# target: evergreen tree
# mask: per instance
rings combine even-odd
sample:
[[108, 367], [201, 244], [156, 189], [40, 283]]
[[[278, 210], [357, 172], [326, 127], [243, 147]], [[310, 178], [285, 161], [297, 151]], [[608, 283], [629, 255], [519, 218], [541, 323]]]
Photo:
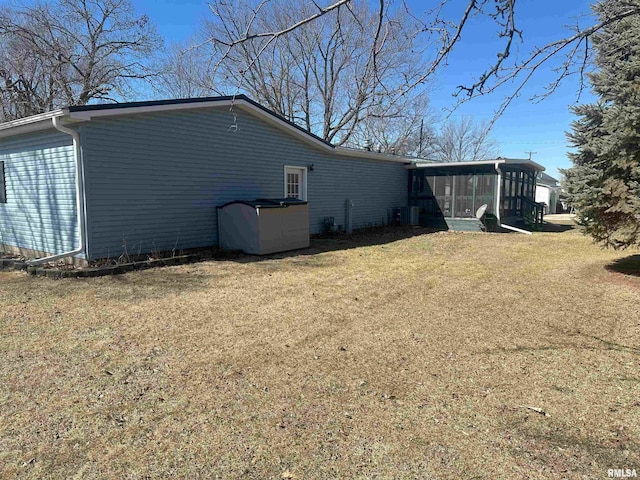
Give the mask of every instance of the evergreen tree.
[[[595, 72], [589, 75], [589, 81], [599, 99], [596, 103], [574, 107], [573, 112], [580, 118], [572, 123], [572, 131], [566, 135], [578, 152], [569, 154], [574, 166], [564, 172], [569, 202], [576, 210], [578, 222], [594, 240], [608, 247], [621, 248], [640, 245], [640, 41], [640, 21], [637, 15], [607, 25], [592, 39], [595, 52]], [[620, 14], [623, 9], [637, 8], [640, 0], [604, 0], [593, 7], [603, 21]]]

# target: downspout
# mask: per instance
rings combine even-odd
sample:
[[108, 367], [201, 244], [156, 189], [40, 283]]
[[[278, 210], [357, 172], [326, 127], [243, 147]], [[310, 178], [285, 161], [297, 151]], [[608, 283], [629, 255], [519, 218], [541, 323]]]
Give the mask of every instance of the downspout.
[[27, 264], [34, 266], [59, 260], [74, 255], [85, 253], [86, 245], [86, 211], [84, 201], [85, 192], [84, 185], [84, 174], [80, 141], [80, 137], [77, 131], [64, 126], [59, 123], [59, 117], [53, 117], [52, 120], [53, 127], [60, 132], [70, 135], [73, 140], [75, 168], [76, 204], [78, 231], [78, 246], [76, 249], [59, 254], [28, 261]]
[[497, 194], [496, 203], [496, 212], [497, 222], [499, 226], [501, 223], [500, 211], [501, 207], [500, 199], [501, 197], [501, 185], [502, 173], [499, 167], [499, 163], [497, 162], [494, 164], [496, 172], [498, 176], [497, 181], [497, 186], [496, 190]]
[[525, 234], [532, 235], [532, 232], [512, 226], [501, 223], [500, 210], [501, 205], [500, 201], [501, 195], [501, 185], [502, 173], [499, 167], [499, 163], [497, 161], [495, 164], [495, 169], [498, 175], [497, 184], [496, 214], [498, 226], [503, 228]]

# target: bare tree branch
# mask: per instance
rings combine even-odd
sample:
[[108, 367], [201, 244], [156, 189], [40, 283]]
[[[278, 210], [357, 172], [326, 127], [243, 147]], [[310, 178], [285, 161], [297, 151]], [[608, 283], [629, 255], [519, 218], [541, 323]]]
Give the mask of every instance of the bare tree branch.
[[[507, 56], [503, 56], [499, 60], [480, 76], [479, 80], [468, 86], [460, 85], [455, 95], [460, 97], [458, 105], [478, 97], [496, 92], [500, 89], [515, 82], [515, 87], [511, 87], [510, 92], [505, 97], [495, 113], [492, 123], [497, 120], [520, 94], [536, 73], [566, 50], [569, 50], [561, 66], [555, 69], [556, 76], [554, 80], [548, 84], [542, 93], [534, 95], [531, 99], [535, 101], [543, 100], [555, 92], [566, 78], [577, 73], [579, 80], [577, 100], [585, 87], [585, 78], [589, 65], [589, 39], [607, 26], [640, 14], [640, 3], [635, 0], [629, 0], [627, 8], [615, 11], [610, 15], [605, 15], [603, 19], [588, 28], [581, 28], [577, 23], [573, 28], [575, 33], [566, 37], [551, 42], [541, 47], [535, 47], [526, 59], [522, 61], [515, 61], [511, 67], [505, 67], [503, 63]], [[509, 15], [514, 16], [514, 8]]]
[[352, 0], [340, 0], [326, 7], [322, 8], [315, 4], [319, 11], [316, 13], [303, 19], [292, 25], [277, 31], [263, 32], [252, 34], [248, 33], [259, 11], [266, 2], [263, 0], [251, 19], [248, 25], [244, 36], [229, 41], [221, 40], [220, 38], [212, 37], [208, 40], [230, 47], [255, 39], [269, 37], [268, 43], [307, 24], [312, 22], [326, 14], [350, 2]]
[[147, 17], [136, 17], [128, 0], [51, 0], [31, 6], [0, 8], [0, 66], [0, 102], [3, 106], [2, 113], [5, 120], [25, 116], [68, 105], [82, 105], [94, 100], [108, 101], [117, 95], [121, 95], [132, 85], [132, 81], [147, 79], [154, 74], [148, 66], [149, 59], [160, 41]]
[[[217, 0], [208, 5], [214, 15], [193, 50], [207, 49], [212, 58], [206, 74], [193, 72], [196, 78], [209, 76], [211, 88], [234, 95], [242, 91], [288, 119], [296, 122], [325, 139], [338, 145], [348, 144], [352, 138], [362, 140], [360, 124], [370, 117], [382, 116], [394, 110], [391, 105], [409, 102], [415, 95], [398, 95], [408, 84], [416, 79], [422, 68], [421, 59], [415, 57], [415, 23], [403, 12], [389, 16], [382, 1], [378, 8], [372, 9], [362, 3], [335, 2], [327, 8], [314, 3], [293, 8], [290, 3], [260, 0]], [[174, 58], [174, 72], [181, 69], [181, 63]], [[181, 85], [192, 85], [193, 81], [175, 79]]]
[[463, 116], [457, 120], [449, 120], [441, 129], [432, 145], [432, 158], [445, 162], [476, 161], [497, 158], [499, 151], [497, 145], [489, 136], [491, 129], [491, 122], [478, 123], [471, 116]]
[[[576, 75], [579, 82], [578, 97], [582, 92], [590, 64], [590, 38], [606, 26], [640, 13], [640, 2], [636, 0], [620, 0], [626, 7], [611, 12], [586, 28], [576, 21], [572, 34], [531, 50], [521, 61], [516, 44], [525, 40], [517, 21], [518, 0], [438, 0], [427, 2], [424, 13], [411, 11], [404, 0], [377, 0], [374, 15], [364, 18], [359, 14], [365, 3], [354, 0], [339, 0], [325, 6], [314, 0], [279, 9], [277, 0], [214, 0], [210, 6], [218, 26], [198, 44], [213, 46], [215, 61], [211, 69], [216, 85], [227, 84], [233, 79], [237, 91], [246, 90], [286, 117], [299, 121], [313, 131], [321, 121], [323, 128], [318, 133], [330, 141], [347, 143], [356, 130], [355, 125], [364, 120], [382, 104], [402, 103], [401, 97], [418, 93], [437, 72], [446, 66], [472, 20], [477, 17], [488, 19], [497, 27], [495, 33], [501, 42], [494, 61], [474, 80], [458, 86], [454, 93], [457, 98], [456, 106], [481, 96], [505, 90], [507, 94], [495, 112], [492, 124], [524, 90], [525, 86], [544, 68], [553, 68], [556, 77], [531, 99], [539, 101], [554, 93], [569, 76]], [[385, 58], [398, 44], [398, 17], [402, 13], [402, 28], [417, 68], [407, 72], [388, 64]], [[351, 49], [348, 36], [353, 34], [357, 28], [362, 39], [349, 63], [337, 59], [342, 49]], [[349, 87], [339, 90], [331, 78], [358, 70], [351, 76]], [[324, 103], [321, 119], [310, 111], [320, 99]], [[313, 38], [318, 46], [326, 39], [331, 48], [314, 49]], [[368, 54], [364, 56], [361, 49], [366, 42]], [[299, 63], [286, 58], [298, 55]], [[313, 55], [320, 55], [322, 63], [317, 62]]]

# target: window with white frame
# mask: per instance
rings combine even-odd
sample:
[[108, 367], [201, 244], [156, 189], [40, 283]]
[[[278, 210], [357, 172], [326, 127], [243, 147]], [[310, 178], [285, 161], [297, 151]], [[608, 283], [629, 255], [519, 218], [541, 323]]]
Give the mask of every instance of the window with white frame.
[[306, 193], [306, 188], [307, 178], [306, 180], [307, 169], [303, 167], [286, 166], [284, 174], [284, 195], [288, 198], [295, 198], [306, 201], [307, 198]]

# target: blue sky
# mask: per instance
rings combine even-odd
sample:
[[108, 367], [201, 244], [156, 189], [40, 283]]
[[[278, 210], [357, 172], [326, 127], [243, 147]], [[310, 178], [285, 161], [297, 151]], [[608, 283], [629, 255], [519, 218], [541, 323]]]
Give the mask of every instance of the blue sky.
[[[532, 103], [527, 98], [539, 92], [553, 77], [553, 73], [548, 66], [537, 75], [494, 126], [493, 136], [499, 145], [501, 153], [504, 157], [527, 158], [529, 151], [537, 152], [531, 158], [546, 167], [549, 174], [558, 178], [557, 168], [569, 167], [570, 163], [566, 156], [568, 149], [565, 134], [574, 118], [567, 108], [576, 101], [577, 79], [570, 79], [551, 97], [539, 103]], [[456, 101], [452, 96], [456, 86], [465, 83], [478, 76], [487, 65], [494, 61], [500, 48], [495, 32], [495, 25], [486, 21], [474, 21], [464, 33], [462, 40], [453, 54], [446, 69], [440, 71], [433, 80], [431, 102], [435, 110], [443, 115]], [[589, 13], [589, 2], [577, 0], [519, 0], [517, 26], [523, 31], [524, 43], [518, 45], [521, 56], [525, 56], [533, 45], [540, 46], [569, 33], [565, 25], [574, 24], [577, 18]], [[139, 14], [148, 14], [168, 43], [185, 40], [196, 28], [203, 17], [210, 15], [206, 2], [202, 0], [132, 0]], [[462, 106], [453, 115], [470, 115], [482, 120], [490, 120], [502, 99], [508, 92], [508, 85], [505, 90], [495, 95], [476, 99]], [[421, 14], [424, 10], [424, 0], [406, 0], [409, 7], [416, 13]], [[467, 0], [453, 0], [452, 6], [467, 4]], [[588, 94], [582, 96], [582, 101], [588, 101], [592, 98]], [[582, 18], [581, 23], [588, 23], [590, 18]]]
[[[578, 78], [570, 78], [550, 97], [540, 103], [532, 103], [529, 98], [544, 91], [543, 87], [555, 78], [550, 65], [538, 73], [523, 91], [521, 96], [513, 101], [504, 115], [497, 120], [492, 133], [504, 157], [527, 158], [530, 151], [536, 152], [531, 158], [546, 167], [548, 174], [558, 178], [558, 168], [568, 168], [571, 164], [567, 157], [568, 147], [565, 134], [575, 117], [569, 110], [569, 106], [575, 103], [578, 89]], [[497, 40], [495, 24], [485, 21], [472, 23], [467, 31], [463, 32], [462, 40], [450, 60], [448, 67], [437, 75], [434, 84], [436, 89], [431, 96], [432, 105], [440, 110], [449, 108], [456, 102], [451, 95], [457, 85], [467, 83], [480, 75], [485, 67], [495, 60], [501, 44]], [[532, 46], [541, 46], [570, 34], [565, 25], [574, 24], [579, 16], [581, 23], [588, 23], [590, 19], [583, 16], [590, 13], [589, 2], [572, 0], [520, 0], [517, 4], [516, 26], [523, 31], [523, 43], [518, 43], [520, 57], [527, 55]], [[474, 99], [457, 110], [454, 115], [468, 114], [489, 121], [502, 100], [511, 91], [507, 85], [504, 90], [494, 95]], [[408, 4], [418, 12], [422, 1], [412, 0]], [[588, 92], [581, 97], [582, 102], [592, 100]]]

